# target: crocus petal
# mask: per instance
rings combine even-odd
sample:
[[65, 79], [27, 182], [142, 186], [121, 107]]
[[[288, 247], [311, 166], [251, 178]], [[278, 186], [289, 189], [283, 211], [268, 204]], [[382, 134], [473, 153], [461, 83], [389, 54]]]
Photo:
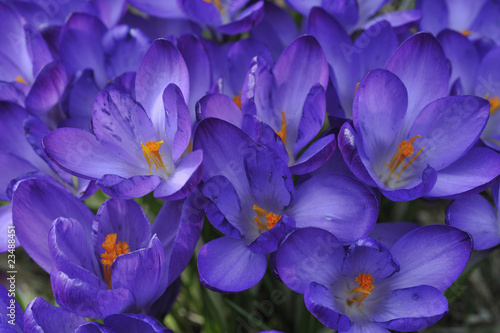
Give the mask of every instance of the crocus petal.
[[240, 198], [250, 198], [250, 191], [244, 168], [244, 158], [247, 156], [254, 156], [258, 150], [255, 142], [242, 131], [233, 125], [222, 120], [214, 118], [208, 118], [203, 120], [198, 124], [194, 137], [193, 150], [201, 149], [205, 152], [204, 163], [204, 172], [203, 179], [207, 180], [216, 175], [222, 175], [226, 177], [234, 187]]
[[202, 150], [196, 150], [181, 159], [174, 172], [170, 177], [159, 185], [154, 192], [154, 196], [166, 200], [178, 200], [183, 198], [196, 187], [202, 178], [203, 170], [202, 164], [203, 158], [203, 154]]
[[359, 49], [354, 46], [351, 39], [343, 27], [331, 16], [321, 8], [317, 7], [312, 9], [308, 19], [308, 24], [307, 31], [316, 37], [323, 49], [328, 63], [333, 69], [332, 81], [334, 86], [339, 94], [342, 107], [347, 116], [351, 116], [351, 107], [356, 85], [360, 78], [359, 69]]
[[203, 208], [206, 200], [201, 193], [196, 189], [183, 200], [165, 202], [159, 212], [153, 225], [152, 232], [156, 234], [162, 243], [165, 253], [165, 277], [168, 285], [178, 278], [187, 265], [192, 255], [200, 235], [203, 224], [204, 216], [204, 212]]
[[242, 112], [235, 103], [234, 101], [227, 96], [222, 94], [211, 94], [206, 96], [205, 96], [200, 100], [197, 108], [196, 117], [198, 121], [200, 121], [205, 118], [213, 117], [221, 119], [234, 125], [237, 127], [242, 127], [243, 116]]
[[360, 50], [360, 60], [361, 70], [360, 74], [363, 75], [369, 71], [378, 68], [383, 68], [388, 60], [397, 48], [398, 44], [396, 33], [390, 23], [384, 20], [368, 27], [356, 40], [354, 46]]
[[297, 175], [301, 175], [309, 173], [314, 171], [321, 167], [333, 154], [335, 150], [336, 146], [336, 142], [334, 134], [330, 134], [319, 139], [310, 145], [302, 155], [290, 166], [290, 170], [293, 174]]
[[493, 207], [484, 197], [478, 194], [474, 194], [466, 198], [453, 201], [447, 209], [446, 214], [446, 223], [454, 227], [458, 228], [471, 234], [474, 242], [474, 250], [481, 250], [488, 249], [500, 244], [500, 232], [496, 213]]
[[57, 217], [71, 217], [80, 222], [89, 236], [91, 233], [91, 226], [93, 218], [92, 212], [79, 200], [64, 189], [40, 180], [32, 179], [28, 179], [18, 184], [13, 197], [13, 222], [16, 229], [16, 234], [23, 247], [33, 260], [49, 273], [53, 266], [47, 240], [52, 223]]
[[[28, 304], [24, 315], [24, 328], [25, 332], [72, 332], [81, 325], [86, 323], [86, 319], [62, 308], [55, 307], [40, 297], [37, 297]], [[23, 317], [18, 315], [17, 319], [21, 319]]]
[[388, 222], [384, 223], [376, 223], [373, 229], [367, 236], [383, 244], [390, 249], [402, 236], [411, 231], [419, 227], [419, 225], [415, 223], [409, 222]]
[[244, 165], [250, 189], [256, 201], [254, 204], [266, 206], [263, 209], [275, 209], [281, 211], [289, 204], [293, 193], [293, 181], [290, 171], [285, 163], [273, 152], [262, 149], [257, 151], [255, 155], [251, 155], [247, 158], [245, 158]]
[[330, 328], [338, 330], [343, 332], [348, 330], [351, 326], [353, 324], [349, 317], [342, 313], [342, 309], [338, 309], [331, 292], [324, 285], [313, 282], [308, 284], [304, 294], [304, 300], [307, 308], [321, 323]]
[[344, 244], [350, 244], [358, 238], [366, 236], [375, 223], [378, 215], [378, 200], [374, 193], [367, 187], [352, 177], [345, 175], [333, 173], [326, 173], [315, 176], [298, 186], [292, 202], [286, 210], [287, 214], [293, 216], [298, 228], [313, 227], [324, 229], [335, 235], [338, 240]]
[[[123, 177], [131, 177], [137, 175], [145, 174], [144, 168], [129, 163], [125, 160], [118, 156], [113, 156], [115, 152], [110, 150], [98, 141], [94, 135], [84, 130], [69, 128], [61, 128], [53, 131], [42, 140], [47, 154], [58, 163], [60, 167], [69, 172], [84, 178], [93, 179], [98, 179], [105, 174], [116, 175]], [[137, 161], [140, 163], [145, 160], [142, 157], [142, 161]]]
[[404, 10], [400, 11], [394, 11], [378, 15], [374, 18], [368, 21], [365, 26], [369, 27], [384, 21], [392, 27], [397, 34], [403, 34], [408, 33], [410, 29], [416, 27], [418, 23], [422, 17], [422, 13], [418, 10]]
[[105, 252], [102, 247], [107, 235], [117, 233], [117, 241], [125, 241], [128, 245], [131, 251], [147, 247], [151, 239], [151, 225], [148, 219], [139, 204], [132, 200], [124, 200], [112, 198], [105, 201], [100, 207], [93, 223], [93, 244], [98, 256]]
[[287, 138], [286, 147], [293, 147], [296, 140], [300, 121], [304, 104], [312, 86], [318, 83], [326, 90], [328, 82], [328, 65], [320, 45], [314, 37], [310, 36], [303, 36], [298, 38], [285, 50], [277, 61], [274, 67], [273, 72], [275, 79], [275, 84], [272, 96], [274, 107], [278, 112], [274, 116], [276, 120], [272, 123], [267, 122], [275, 129], [279, 129], [281, 125], [281, 117], [279, 111], [284, 110], [287, 124]]
[[142, 249], [118, 256], [113, 262], [111, 269], [111, 282], [113, 289], [122, 288], [130, 290], [135, 296], [137, 310], [152, 303], [156, 300], [157, 296], [162, 294], [164, 290], [158, 291], [157, 289], [164, 271], [164, 253], [162, 245], [155, 234], [147, 248]]
[[[498, 44], [500, 40], [500, 35], [498, 31], [498, 27], [496, 19], [500, 14], [500, 7], [497, 2], [491, 1], [484, 1], [484, 6], [480, 7], [481, 1], [477, 1], [472, 3], [472, 8], [470, 9], [470, 4], [466, 2], [469, 8], [467, 9], [474, 11], [480, 9], [475, 19], [472, 23], [470, 27], [471, 31], [475, 31], [479, 32], [482, 36], [487, 36], [492, 39]], [[474, 14], [470, 13], [470, 15], [463, 15], [470, 20]]]
[[272, 55], [265, 45], [258, 41], [252, 38], [247, 38], [238, 41], [232, 45], [228, 52], [228, 64], [230, 75], [230, 81], [232, 89], [235, 93], [240, 92], [250, 64], [255, 56], [261, 56], [268, 64], [272, 64], [274, 61]]
[[96, 0], [98, 1], [85, 2], [82, 8], [81, 7], [81, 12], [88, 13], [97, 17], [109, 28], [114, 27], [120, 21], [127, 11], [128, 7], [128, 1], [124, 0]]
[[42, 117], [47, 112], [58, 103], [62, 96], [67, 84], [67, 77], [65, 69], [60, 61], [55, 61], [48, 64], [41, 71], [37, 77], [28, 95], [27, 95], [25, 103], [27, 110]]
[[314, 281], [324, 285], [330, 285], [339, 276], [345, 252], [340, 242], [331, 234], [324, 230], [316, 228], [303, 228], [296, 229], [289, 233], [278, 248], [276, 260], [277, 270], [282, 281], [292, 290], [300, 293], [304, 293], [308, 284]]
[[108, 149], [124, 160], [131, 164], [135, 164], [147, 168], [147, 164], [141, 144], [154, 139], [152, 133], [154, 130], [153, 126], [144, 109], [130, 97], [118, 91], [112, 91], [110, 92], [102, 90], [96, 98], [93, 108], [92, 118], [93, 126], [93, 131], [98, 140]]
[[481, 62], [477, 75], [476, 80], [472, 82], [475, 86], [475, 91], [472, 91], [472, 94], [483, 97], [487, 98], [489, 97], [500, 96], [500, 87], [497, 82], [500, 80], [500, 75], [499, 77], [498, 71], [500, 67], [500, 62], [498, 61], [500, 52], [500, 47], [495, 47], [485, 55]]
[[383, 326], [389, 329], [406, 332], [421, 330], [434, 324], [448, 312], [448, 302], [445, 296], [438, 289], [425, 285], [420, 286], [396, 290], [389, 294], [373, 318], [373, 320], [378, 322]]
[[107, 174], [98, 179], [97, 183], [103, 191], [110, 196], [122, 199], [129, 199], [142, 197], [154, 190], [161, 184], [161, 178], [156, 175], [147, 175], [143, 176], [139, 175], [128, 178], [121, 177], [117, 175]]
[[[417, 168], [427, 164], [438, 170], [445, 168], [464, 154], [477, 140], [489, 117], [489, 103], [483, 99], [473, 96], [451, 96], [434, 101], [427, 105], [416, 118], [412, 126], [408, 135], [409, 138], [419, 135], [423, 138], [415, 140], [414, 151], [418, 151], [423, 147], [421, 154], [410, 167], [407, 172], [411, 172], [412, 167]], [[462, 133], [458, 137], [456, 133]]]
[[125, 313], [127, 314], [116, 314], [108, 316], [104, 320], [104, 326], [113, 330], [113, 332], [123, 332], [127, 331], [131, 332], [154, 333], [172, 333], [172, 331], [163, 326], [157, 319], [149, 316], [147, 316], [141, 313], [133, 314]]
[[93, 70], [87, 69], [76, 74], [74, 80], [71, 85], [67, 88], [68, 90], [69, 107], [68, 112], [70, 119], [74, 118], [83, 119], [88, 122], [84, 128], [77, 127], [90, 131], [91, 127], [92, 110], [95, 99], [100, 90], [94, 78]]
[[448, 90], [449, 78], [449, 70], [447, 62], [441, 46], [437, 40], [431, 35], [427, 33], [418, 33], [411, 37], [400, 46], [393, 55], [385, 68], [398, 76], [404, 84], [408, 92], [408, 106], [406, 115], [404, 120], [403, 131], [408, 130], [416, 117], [427, 104], [446, 95]]
[[426, 196], [435, 197], [440, 197], [459, 198], [461, 193], [467, 194], [474, 193], [478, 193], [489, 186], [491, 181], [494, 181], [500, 173], [500, 155], [491, 149], [482, 147], [474, 147], [454, 163], [446, 168], [439, 171], [437, 175], [437, 181], [433, 188]]
[[384, 279], [391, 276], [399, 271], [399, 264], [384, 245], [370, 238], [365, 237], [357, 240], [348, 248], [342, 267], [342, 274], [346, 276], [358, 276], [360, 273], [371, 274], [375, 281]]
[[164, 39], [157, 39], [152, 44], [147, 51], [137, 71], [136, 80], [136, 93], [137, 101], [141, 103], [150, 118], [155, 119], [158, 113], [165, 113], [162, 99], [164, 89], [171, 83], [175, 83], [180, 89], [186, 101], [189, 101], [189, 73], [183, 58], [179, 51], [171, 42]]
[[59, 46], [61, 60], [69, 75], [72, 75], [78, 71], [87, 68], [94, 70], [96, 81], [101, 88], [106, 83], [106, 76], [104, 58], [104, 54], [100, 46], [102, 38], [106, 32], [106, 28], [102, 22], [94, 16], [81, 13], [73, 13], [62, 29]]
[[399, 263], [401, 268], [400, 272], [392, 277], [391, 286], [396, 289], [400, 289], [412, 287], [420, 285], [427, 285], [432, 286], [442, 291], [451, 285], [461, 273], [465, 266], [472, 250], [472, 240], [468, 234], [453, 227], [441, 225], [431, 225], [418, 228], [406, 234], [397, 241], [391, 249], [393, 255]]
[[246, 212], [250, 211], [250, 207], [244, 207], [233, 186], [225, 176], [214, 176], [204, 183], [203, 190], [203, 195], [212, 202], [207, 203], [206, 212], [207, 217], [211, 224], [224, 234], [236, 238], [241, 238], [245, 235], [253, 234], [254, 228], [247, 221], [252, 221], [252, 217]]
[[53, 222], [52, 227], [49, 232], [48, 242], [55, 270], [63, 272], [70, 278], [76, 278], [87, 283], [96, 288], [106, 288], [106, 286], [102, 281], [99, 266], [96, 259], [90, 237], [85, 231], [80, 223], [74, 219], [61, 217]]
[[184, 99], [182, 92], [178, 86], [172, 83], [167, 86], [163, 93], [164, 112], [156, 114], [156, 118], [152, 121], [156, 129], [156, 134], [158, 138], [165, 138], [166, 144], [170, 149], [172, 153], [172, 157], [175, 162], [184, 154], [189, 144], [191, 137], [191, 119], [188, 108]]
[[51, 272], [51, 282], [54, 296], [58, 304], [75, 313], [81, 316], [91, 318], [103, 318], [109, 315], [117, 313], [135, 311], [135, 299], [133, 294], [127, 289], [100, 289], [90, 285], [78, 279], [71, 279], [65, 273], [58, 271]]
[[370, 186], [377, 186], [376, 183], [368, 172], [360, 157], [357, 149], [358, 141], [359, 141], [357, 133], [353, 129], [351, 125], [347, 121], [342, 127], [339, 133], [339, 148], [342, 154], [343, 159], [351, 171], [355, 176], [366, 184]]
[[201, 283], [206, 287], [212, 290], [220, 292], [239, 292], [247, 289], [258, 283], [262, 278], [266, 270], [267, 264], [267, 259], [266, 255], [253, 253], [246, 247], [242, 240], [235, 239], [230, 237], [225, 236], [211, 241], [203, 246], [198, 255], [198, 267]]
[[464, 94], [475, 94], [475, 89], [480, 60], [479, 55], [473, 43], [465, 36], [458, 32], [447, 29], [441, 32], [440, 32], [437, 38], [440, 42], [447, 57], [451, 63], [451, 70], [450, 82], [454, 82], [460, 77]]
[[347, 331], [344, 333], [390, 333], [390, 331], [382, 327], [377, 323], [365, 323], [361, 324], [353, 323], [353, 326]]
[[273, 107], [270, 92], [273, 82], [273, 76], [271, 72], [271, 68], [264, 58], [257, 56], [251, 61], [241, 92], [241, 104], [244, 114], [256, 115], [258, 113], [260, 118], [266, 123], [271, 124], [275, 121], [273, 113]]
[[0, 175], [0, 200], [5, 201], [11, 201], [6, 192], [9, 186], [10, 182], [18, 176], [26, 173], [38, 171], [35, 167], [28, 162], [21, 158], [17, 156], [10, 153], [0, 153], [0, 164], [4, 166], [3, 171]]
[[211, 85], [212, 81], [212, 73], [210, 61], [206, 50], [196, 35], [184, 35], [179, 37], [177, 44], [177, 46], [187, 66], [189, 74], [189, 81], [190, 85], [188, 107], [190, 113], [190, 117], [193, 121], [195, 118], [195, 105], [199, 99], [205, 96]]
[[420, 29], [423, 31], [428, 31], [435, 35], [436, 35], [442, 30], [449, 26], [448, 12], [448, 8], [446, 4], [446, 0], [421, 0], [417, 2], [417, 8], [421, 10], [422, 14], [422, 18], [420, 22]]
[[311, 89], [306, 97], [302, 114], [299, 124], [297, 135], [297, 139], [293, 147], [293, 155], [297, 156], [300, 151], [318, 134], [324, 123], [326, 112], [326, 104], [325, 89], [320, 85], [316, 84]]
[[363, 136], [364, 151], [370, 161], [376, 164], [381, 159], [386, 160], [390, 160], [384, 152], [393, 151], [392, 145], [396, 137], [403, 122], [406, 108], [408, 104], [408, 95], [405, 87], [399, 78], [391, 72], [380, 69], [372, 71], [365, 76], [359, 85], [353, 107], [353, 115], [354, 125], [358, 133]]
[[185, 18], [186, 16], [181, 7], [177, 1], [169, 2], [171, 1], [164, 2], [160, 2], [153, 0], [129, 0], [130, 4], [140, 10], [150, 15], [151, 15], [163, 18]]

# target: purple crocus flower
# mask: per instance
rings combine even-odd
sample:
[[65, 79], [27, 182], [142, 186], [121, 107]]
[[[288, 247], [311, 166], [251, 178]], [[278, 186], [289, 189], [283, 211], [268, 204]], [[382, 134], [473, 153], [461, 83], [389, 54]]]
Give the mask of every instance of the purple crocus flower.
[[466, 198], [454, 200], [447, 209], [446, 214], [446, 222], [447, 224], [460, 229], [471, 234], [474, 241], [474, 250], [487, 250], [500, 244], [500, 218], [498, 213], [499, 201], [499, 185], [495, 185], [491, 189], [494, 201], [494, 206], [484, 197], [479, 194], [474, 194]]
[[[328, 65], [321, 47], [313, 36], [303, 36], [296, 39], [281, 55], [272, 69], [261, 57], [257, 57], [250, 66], [242, 92], [241, 103], [243, 114], [253, 116], [267, 125], [263, 127], [259, 121], [253, 122], [243, 122], [243, 118], [237, 119], [227, 111], [218, 113], [220, 118], [232, 121], [235, 125], [240, 126], [256, 140], [263, 144], [274, 148], [288, 164], [293, 174], [305, 174], [318, 168], [331, 156], [335, 148], [335, 135], [328, 135], [321, 138], [305, 149], [319, 133], [325, 119], [326, 109], [325, 89], [328, 83]], [[206, 112], [215, 117], [216, 112]]]
[[79, 316], [62, 308], [55, 307], [40, 297], [36, 297], [33, 301], [28, 304], [24, 317], [19, 319], [24, 320], [24, 333], [48, 333], [52, 332], [69, 333], [94, 333], [98, 332], [109, 333], [132, 332], [157, 333], [170, 333], [173, 332], [165, 327], [156, 319], [143, 314], [115, 314], [108, 316], [103, 320], [103, 324], [96, 322], [87, 322], [84, 317]]
[[254, 26], [262, 19], [264, 12], [264, 1], [258, 1], [245, 8], [249, 0], [229, 0], [225, 1], [217, 0], [179, 0], [181, 7], [190, 19], [203, 24], [215, 30], [216, 33], [220, 33], [234, 35], [249, 31]]
[[375, 70], [366, 75], [359, 85], [353, 108], [354, 130], [349, 123], [344, 124], [339, 134], [339, 145], [345, 161], [353, 173], [365, 183], [379, 188], [383, 194], [391, 200], [400, 201], [411, 200], [422, 196], [435, 197], [454, 197], [470, 191], [478, 192], [489, 185], [500, 174], [500, 156], [489, 148], [473, 147], [486, 124], [489, 116], [489, 103], [483, 99], [473, 96], [456, 96], [446, 97], [449, 85], [449, 68], [441, 46], [431, 34], [419, 33], [408, 39], [392, 56], [385, 69]]
[[189, 261], [200, 234], [203, 218], [203, 210], [199, 208], [199, 193], [194, 191], [186, 200], [168, 202], [161, 208], [153, 227], [138, 204], [133, 200], [109, 199], [100, 208], [96, 216], [80, 201], [60, 187], [42, 180], [30, 179], [19, 183], [14, 193], [13, 204], [13, 219], [19, 241], [30, 257], [51, 275], [52, 287], [56, 301], [65, 308], [81, 316], [93, 318], [103, 318], [111, 314], [142, 311], [146, 314], [150, 307], [178, 277]]
[[469, 235], [455, 228], [441, 225], [420, 227], [402, 236], [390, 249], [369, 237], [358, 239], [346, 251], [340, 242], [332, 235], [324, 230], [313, 228], [298, 229], [289, 233], [278, 249], [276, 261], [278, 272], [282, 280], [290, 289], [303, 294], [306, 307], [323, 324], [340, 332], [388, 332], [392, 330], [408, 332], [423, 329], [437, 322], [448, 310], [448, 303], [442, 292], [456, 280], [466, 265], [472, 249], [472, 242]]
[[500, 5], [497, 1], [493, 0], [463, 1], [447, 0], [419, 0], [416, 5], [422, 12], [422, 19], [420, 22], [420, 27], [422, 31], [428, 31], [436, 35], [441, 31], [447, 28], [457, 31], [474, 39], [481, 38], [492, 39], [497, 45], [500, 41], [500, 32], [498, 28], [498, 15], [500, 15]]
[[203, 194], [210, 200], [205, 211], [209, 220], [224, 236], [209, 242], [202, 247], [198, 256], [198, 266], [201, 282], [210, 289], [222, 292], [237, 292], [250, 288], [262, 278], [267, 266], [267, 254], [275, 251], [280, 239], [290, 228], [314, 226], [331, 231], [346, 244], [368, 233], [375, 222], [378, 212], [378, 202], [376, 196], [366, 187], [351, 177], [332, 173], [310, 178], [294, 189], [290, 172], [284, 161], [277, 156], [274, 151], [256, 143], [241, 130], [231, 124], [216, 118], [209, 118], [199, 122], [194, 139], [194, 147], [202, 149], [207, 157], [205, 164]]
[[43, 143], [47, 154], [63, 168], [69, 172], [82, 177], [96, 180], [105, 193], [116, 197], [127, 198], [142, 197], [155, 189], [155, 196], [159, 198], [175, 200], [184, 198], [199, 182], [202, 172], [202, 151], [195, 151], [183, 157], [182, 156], [189, 143], [191, 126], [188, 111], [181, 92], [177, 86], [172, 83], [163, 92], [162, 112], [152, 115], [158, 118], [149, 118], [142, 106], [131, 98], [118, 91], [101, 91], [94, 104], [93, 117], [93, 134], [83, 130], [71, 128], [56, 129], [44, 138]]

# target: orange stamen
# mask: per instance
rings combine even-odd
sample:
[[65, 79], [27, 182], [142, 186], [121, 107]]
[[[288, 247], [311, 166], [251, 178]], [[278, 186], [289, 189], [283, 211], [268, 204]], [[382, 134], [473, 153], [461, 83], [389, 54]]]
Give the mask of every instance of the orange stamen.
[[358, 287], [353, 288], [349, 291], [343, 291], [349, 293], [356, 292], [361, 294], [357, 299], [351, 298], [348, 299], [347, 303], [350, 307], [353, 303], [358, 303], [363, 306], [362, 301], [369, 295], [370, 295], [375, 286], [373, 284], [374, 280], [371, 274], [360, 273], [356, 278], [355, 281], [358, 282]]
[[219, 0], [202, 0], [205, 2], [209, 3], [213, 3], [219, 10], [220, 12], [223, 9], [221, 3], [221, 1]]
[[15, 79], [16, 82], [18, 82], [22, 83], [26, 85], [28, 85], [28, 84], [21, 76], [17, 76]]
[[109, 289], [113, 288], [112, 287], [111, 282], [111, 266], [114, 260], [119, 256], [130, 252], [129, 247], [127, 243], [123, 241], [116, 242], [117, 238], [117, 234], [113, 233], [106, 236], [105, 240], [102, 245], [106, 252], [101, 255], [101, 262], [103, 265], [103, 270], [106, 281]]
[[153, 141], [147, 141], [145, 146], [141, 141], [142, 150], [145, 158], [148, 164], [150, 174], [152, 174], [151, 165], [154, 164], [156, 168], [155, 170], [156, 172], [160, 166], [166, 174], [169, 175], [165, 168], [165, 166], [162, 161], [161, 157], [165, 155], [159, 155], [159, 149], [163, 142], [163, 141], [158, 142], [157, 139]]
[[[254, 220], [259, 228], [263, 230], [268, 230], [274, 227], [277, 222], [281, 219], [281, 215], [266, 211], [266, 210], [254, 204], [253, 209], [257, 214], [258, 215], [254, 217]], [[266, 219], [265, 223], [261, 221], [264, 217]]]
[[240, 94], [234, 96], [232, 99], [239, 108], [240, 110], [241, 108], [241, 95], [240, 97], [241, 91]]
[[498, 96], [494, 96], [493, 98], [486, 98], [489, 100], [490, 106], [490, 116], [497, 112], [500, 107], [500, 100]]
[[461, 34], [466, 37], [470, 35], [472, 32], [473, 31], [467, 30], [463, 30], [462, 29]]
[[410, 139], [409, 141], [403, 140], [398, 147], [398, 151], [392, 158], [389, 164], [385, 163], [383, 164], [390, 168], [390, 173], [389, 177], [391, 177], [403, 162], [403, 167], [401, 169], [397, 175], [398, 180], [403, 171], [410, 165], [414, 162], [416, 158], [420, 155], [423, 150], [423, 147], [418, 151], [408, 163], [404, 163], [404, 160], [414, 154], [413, 143], [416, 139], [422, 136], [418, 135]]
[[282, 119], [281, 127], [280, 131], [275, 131], [277, 135], [281, 138], [286, 148], [287, 136], [287, 125], [286, 120], [285, 113], [283, 110], [281, 111]]

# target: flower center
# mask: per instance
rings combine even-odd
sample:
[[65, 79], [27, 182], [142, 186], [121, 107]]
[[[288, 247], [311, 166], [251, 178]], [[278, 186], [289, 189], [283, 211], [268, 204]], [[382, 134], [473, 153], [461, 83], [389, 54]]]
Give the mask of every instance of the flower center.
[[343, 291], [346, 293], [356, 293], [355, 297], [358, 297], [355, 299], [350, 297], [347, 301], [347, 305], [350, 306], [354, 303], [358, 303], [363, 306], [362, 302], [367, 296], [371, 294], [371, 292], [375, 287], [373, 284], [374, 280], [371, 274], [360, 273], [355, 280], [359, 286], [354, 288], [349, 291]]
[[281, 113], [282, 117], [282, 121], [280, 131], [275, 131], [278, 136], [282, 139], [283, 143], [285, 146], [286, 148], [287, 136], [287, 125], [285, 115], [285, 113], [282, 109]]
[[161, 167], [167, 176], [169, 175], [165, 168], [166, 167], [163, 162], [161, 157], [165, 155], [159, 155], [159, 149], [163, 142], [164, 141], [160, 141], [155, 140], [153, 141], [147, 141], [145, 146], [141, 141], [142, 150], [145, 158], [148, 164], [150, 174], [152, 174], [151, 165], [154, 164], [156, 168], [155, 171], [156, 171]]
[[[281, 219], [281, 215], [266, 211], [266, 210], [254, 204], [253, 209], [256, 213], [258, 215], [254, 217], [254, 220], [258, 227], [263, 230], [268, 230], [274, 227], [277, 222]], [[265, 221], [263, 222], [264, 217]]]
[[404, 160], [414, 154], [413, 143], [417, 138], [420, 138], [420, 135], [412, 137], [409, 141], [404, 140], [399, 144], [398, 149], [396, 153], [392, 158], [389, 164], [385, 163], [383, 164], [390, 168], [390, 175], [387, 177], [390, 178], [394, 174], [403, 162], [403, 166], [396, 176], [398, 180], [403, 171], [410, 165], [414, 162], [416, 158], [420, 155], [423, 150], [423, 147], [417, 152], [409, 162], [405, 163], [404, 164]]
[[103, 265], [103, 270], [106, 281], [109, 289], [112, 289], [111, 282], [111, 266], [114, 260], [119, 256], [130, 252], [128, 244], [124, 241], [120, 241], [116, 243], [117, 238], [117, 234], [113, 233], [106, 236], [105, 240], [102, 245], [106, 252], [101, 255], [101, 262]]

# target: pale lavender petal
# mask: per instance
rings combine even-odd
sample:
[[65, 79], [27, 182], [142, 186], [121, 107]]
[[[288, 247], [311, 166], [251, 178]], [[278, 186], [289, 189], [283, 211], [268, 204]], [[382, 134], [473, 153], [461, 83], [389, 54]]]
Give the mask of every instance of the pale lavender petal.
[[330, 328], [344, 332], [348, 330], [353, 323], [347, 315], [343, 314], [343, 309], [339, 309], [338, 302], [335, 301], [331, 291], [323, 285], [313, 282], [308, 284], [304, 294], [304, 300], [307, 308], [321, 323]]

